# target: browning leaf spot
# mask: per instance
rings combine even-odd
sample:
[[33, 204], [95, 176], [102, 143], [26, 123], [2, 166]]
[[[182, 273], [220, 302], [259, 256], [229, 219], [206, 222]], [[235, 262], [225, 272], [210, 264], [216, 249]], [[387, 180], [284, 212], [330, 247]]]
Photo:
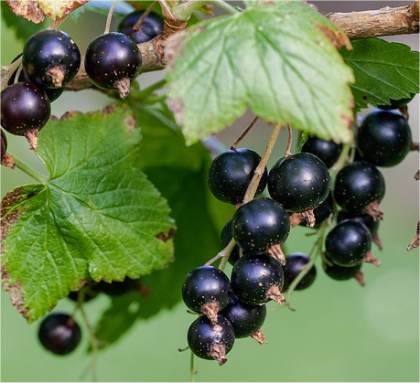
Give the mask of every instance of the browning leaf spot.
[[35, 23], [41, 23], [44, 19], [44, 15], [42, 11], [39, 7], [36, 1], [30, 0], [6, 0], [6, 1], [12, 10], [15, 14]]
[[170, 97], [167, 101], [167, 104], [169, 108], [174, 114], [176, 121], [178, 125], [182, 125], [183, 124], [184, 114], [184, 105], [182, 100], [180, 99], [170, 99]]
[[319, 28], [324, 34], [333, 44], [337, 49], [342, 48], [340, 47], [345, 47], [349, 50], [353, 49], [352, 48], [351, 44], [349, 39], [343, 32], [334, 30], [324, 25], [319, 25]]
[[135, 131], [134, 130], [136, 126], [136, 119], [131, 114], [124, 119], [124, 124], [128, 129], [129, 132]]
[[28, 308], [24, 304], [22, 287], [16, 283], [10, 283], [9, 275], [4, 269], [2, 265], [1, 275], [2, 285], [5, 291], [9, 293], [11, 302], [17, 309], [20, 314], [26, 318], [27, 318], [28, 314]]
[[67, 120], [75, 117], [83, 113], [80, 112], [78, 111], [71, 110], [66, 112], [61, 116], [60, 120]]
[[156, 235], [157, 236], [155, 237], [164, 242], [166, 242], [171, 239], [175, 237], [176, 231], [176, 229], [172, 228], [167, 232], [162, 232]]

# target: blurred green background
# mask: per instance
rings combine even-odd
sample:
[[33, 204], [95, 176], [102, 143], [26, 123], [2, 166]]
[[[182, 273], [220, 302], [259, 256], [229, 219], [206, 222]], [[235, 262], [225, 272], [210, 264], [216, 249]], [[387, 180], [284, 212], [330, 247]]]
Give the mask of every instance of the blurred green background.
[[[383, 261], [380, 269], [370, 265], [363, 267], [367, 284], [363, 289], [353, 281], [339, 282], [328, 279], [318, 264], [318, 278], [310, 290], [294, 293], [291, 303], [296, 312], [269, 304], [267, 319], [263, 329], [269, 343], [261, 347], [252, 340], [238, 340], [225, 366], [221, 367], [209, 361], [196, 360], [197, 380], [210, 381], [419, 381], [419, 260], [417, 251], [405, 252], [406, 245], [413, 236], [419, 208], [418, 187], [412, 177], [418, 167], [418, 155], [410, 154], [400, 167], [383, 170], [387, 183], [387, 193], [383, 205], [386, 217], [379, 230], [385, 249], [381, 252], [375, 248], [375, 253]], [[186, 332], [192, 318], [181, 304], [171, 311], [165, 311], [150, 320], [137, 323], [122, 340], [99, 355], [97, 368], [99, 381], [184, 381], [189, 379], [189, 352], [179, 353], [177, 348], [186, 346]], [[86, 352], [87, 338], [74, 354], [67, 357], [57, 357], [44, 351], [37, 342], [37, 323], [28, 325], [13, 308], [7, 295], [1, 292], [1, 381], [70, 381], [89, 380], [88, 376], [81, 377], [90, 360]], [[95, 110], [106, 104], [108, 99], [97, 92], [91, 90], [75, 93], [65, 93], [53, 106], [52, 114], [59, 115], [68, 110]], [[104, 16], [84, 14], [75, 22], [65, 22], [63, 29], [69, 32], [83, 51], [89, 41], [103, 30]], [[22, 44], [2, 21], [1, 30], [1, 65], [9, 63], [22, 49]], [[8, 135], [10, 152], [36, 167], [41, 167], [23, 139]], [[297, 228], [286, 243], [288, 251], [309, 251], [314, 237], [306, 237], [307, 229]], [[15, 186], [32, 181], [17, 170], [1, 169], [2, 196]], [[261, 151], [269, 132], [268, 127], [261, 124], [244, 140], [243, 145]], [[218, 137], [228, 146], [251, 118], [248, 114]], [[103, 296], [86, 306], [92, 321], [106, 308], [108, 298]], [[410, 106], [411, 124], [414, 136], [418, 140], [418, 116], [419, 104], [417, 96]], [[393, 39], [418, 47], [418, 36], [401, 36]], [[156, 74], [140, 75], [140, 84], [144, 86], [155, 80]], [[324, 9], [342, 9], [344, 2], [322, 3]], [[72, 312], [73, 304], [64, 299], [56, 308]], [[352, 9], [360, 8], [359, 2], [345, 2], [345, 7]], [[283, 141], [275, 151], [280, 155]], [[376, 2], [375, 9], [381, 5]]]

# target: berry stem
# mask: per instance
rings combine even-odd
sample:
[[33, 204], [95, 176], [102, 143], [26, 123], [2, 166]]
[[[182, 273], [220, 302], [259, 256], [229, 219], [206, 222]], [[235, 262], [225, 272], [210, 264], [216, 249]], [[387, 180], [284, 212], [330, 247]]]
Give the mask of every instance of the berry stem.
[[10, 64], [5, 67], [2, 67], [1, 76], [1, 91], [3, 91], [8, 85], [8, 83], [11, 77], [16, 70], [21, 66], [22, 60], [22, 56], [20, 56], [20, 57]]
[[249, 132], [255, 125], [259, 118], [257, 115], [251, 122], [248, 126], [235, 141], [232, 145], [231, 148], [232, 150], [236, 148], [237, 146], [242, 140]]
[[195, 382], [195, 378], [196, 372], [194, 366], [194, 354], [191, 350], [190, 357], [190, 380], [191, 382]]
[[141, 92], [136, 93], [135, 98], [138, 99], [144, 99], [148, 97], [149, 95], [153, 94], [156, 90], [160, 89], [166, 85], [166, 81], [167, 80], [163, 79], [156, 82], [140, 91]]
[[16, 167], [24, 173], [26, 174], [40, 183], [43, 184], [45, 183], [45, 180], [35, 171], [30, 168], [30, 167], [20, 160], [18, 158], [14, 157], [14, 163]]
[[116, 1], [112, 1], [112, 5], [110, 7], [107, 17], [105, 26], [104, 33], [105, 34], [109, 33], [111, 25], [113, 14], [116, 5]]
[[346, 164], [347, 163], [350, 152], [351, 146], [349, 145], [344, 145], [341, 153], [340, 156], [335, 164], [331, 169], [331, 175], [333, 176], [337, 174], [339, 170], [341, 170]]
[[287, 157], [291, 155], [292, 154], [291, 150], [293, 142], [293, 135], [292, 130], [290, 126], [291, 125], [287, 125], [288, 138], [287, 143], [285, 150], [284, 157]]
[[223, 271], [229, 259], [231, 253], [236, 243], [234, 239], [232, 238], [230, 242], [228, 244], [219, 254], [220, 254], [222, 259], [220, 265], [219, 264], [219, 269]]

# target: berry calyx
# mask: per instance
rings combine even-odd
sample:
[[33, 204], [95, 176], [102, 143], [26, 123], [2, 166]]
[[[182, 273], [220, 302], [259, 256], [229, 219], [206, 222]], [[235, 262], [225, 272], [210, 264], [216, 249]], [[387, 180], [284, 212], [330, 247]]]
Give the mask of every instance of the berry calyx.
[[231, 278], [231, 285], [234, 292], [241, 302], [254, 305], [258, 305], [273, 300], [280, 304], [284, 303], [285, 299], [281, 292], [284, 281], [284, 276], [282, 267], [280, 263], [271, 257], [266, 255], [260, 255], [258, 256], [245, 256], [240, 258], [233, 267]]
[[[163, 32], [163, 20], [157, 13], [151, 12], [144, 16], [145, 10], [139, 10], [131, 13], [125, 16], [120, 23], [118, 27], [118, 31], [125, 34], [133, 39], [137, 44], [146, 42], [151, 40], [155, 37]], [[139, 28], [136, 31], [134, 28], [138, 22], [142, 16], [142, 20]]]
[[[208, 185], [213, 195], [219, 200], [235, 204], [242, 202], [249, 184], [261, 159], [257, 153], [251, 150], [244, 148], [236, 148], [223, 153], [214, 159], [210, 167], [208, 179]], [[265, 188], [267, 181], [267, 171], [265, 170], [261, 178], [257, 191], [257, 193], [261, 193]]]
[[347, 211], [352, 211], [363, 212], [371, 215], [377, 219], [381, 219], [383, 215], [379, 208], [379, 202], [383, 199], [385, 192], [385, 181], [381, 172], [373, 165], [365, 161], [358, 161], [343, 167], [338, 173], [335, 180], [334, 195], [337, 204]]
[[62, 88], [71, 80], [75, 77], [80, 67], [81, 57], [79, 49], [75, 43], [68, 34], [62, 31], [51, 29], [47, 29], [39, 32], [32, 36], [26, 43], [23, 50], [22, 62], [25, 73], [31, 81], [45, 88]]
[[345, 267], [337, 265], [332, 262], [327, 258], [322, 264], [324, 270], [327, 275], [331, 278], [338, 281], [343, 281], [348, 280], [354, 278], [360, 286], [364, 286], [365, 284], [363, 272], [361, 270], [362, 264], [358, 264], [354, 266], [349, 267]]
[[78, 324], [70, 315], [63, 313], [54, 313], [45, 317], [41, 322], [38, 333], [38, 337], [44, 348], [53, 353], [59, 355], [65, 355], [71, 353], [79, 345], [81, 338], [81, 330]]
[[350, 219], [339, 222], [326, 236], [325, 246], [327, 257], [334, 263], [340, 266], [347, 267], [351, 267], [362, 263], [369, 255], [371, 247], [371, 237], [367, 227], [359, 222]]
[[25, 136], [29, 142], [32, 149], [36, 148], [38, 131], [46, 124], [50, 116], [50, 104], [44, 91], [37, 86], [30, 83], [17, 83], [6, 88], [1, 94], [1, 126], [10, 133], [17, 135]]
[[235, 340], [233, 325], [222, 315], [218, 315], [216, 322], [212, 322], [207, 317], [202, 316], [195, 320], [190, 326], [188, 332], [188, 344], [191, 351], [197, 356], [204, 359], [216, 360], [220, 365], [224, 364], [227, 360], [226, 356], [232, 348]]
[[184, 282], [182, 290], [182, 296], [185, 303], [189, 308], [195, 312], [205, 314], [211, 321], [215, 322], [217, 318], [217, 314], [229, 304], [229, 294], [230, 286], [228, 277], [220, 270], [212, 266], [205, 265], [195, 269], [188, 274]]
[[136, 76], [137, 71], [141, 64], [141, 55], [135, 42], [125, 34], [116, 32], [110, 32], [99, 37], [90, 43], [87, 49], [85, 57], [85, 68], [89, 77], [95, 85], [101, 88], [113, 88], [117, 89], [121, 98], [128, 96], [130, 85], [130, 81]]
[[237, 297], [232, 294], [230, 298], [230, 304], [222, 311], [222, 315], [228, 319], [233, 326], [234, 332], [236, 338], [251, 337], [261, 344], [264, 343], [265, 338], [260, 330], [266, 317], [266, 305], [251, 305], [240, 302]]
[[1, 130], [1, 142], [0, 140], [1, 148], [1, 164], [6, 167], [12, 168], [16, 165], [15, 164], [13, 159], [14, 158], [7, 154], [7, 139], [5, 134], [3, 130]]
[[236, 212], [233, 218], [233, 235], [239, 246], [245, 251], [253, 254], [270, 250], [284, 242], [288, 237], [290, 226], [288, 215], [284, 208], [278, 203], [268, 198], [253, 200], [252, 201], [240, 207]]
[[[232, 231], [233, 231], [232, 224], [232, 220], [230, 220], [223, 228], [220, 235], [221, 240], [223, 248], [224, 247], [226, 247], [231, 240], [233, 236]], [[239, 259], [240, 255], [240, 250], [238, 245], [235, 245], [229, 257], [229, 263], [232, 265]]]
[[411, 130], [406, 119], [401, 114], [388, 111], [378, 111], [370, 113], [366, 116], [358, 130], [357, 135], [357, 147], [363, 159], [377, 166], [389, 167], [399, 164], [406, 156], [410, 150], [412, 139]]
[[309, 137], [303, 146], [301, 151], [313, 154], [323, 161], [327, 168], [331, 168], [335, 164], [339, 157], [341, 153], [342, 149], [342, 145], [336, 143], [332, 141], [324, 140], [317, 137]]
[[312, 226], [307, 217], [301, 213], [293, 213], [291, 216], [291, 224], [293, 225], [298, 224], [302, 226], [307, 226], [317, 228], [329, 218], [332, 214], [334, 210], [334, 201], [331, 193], [329, 193], [327, 198], [317, 207], [313, 211], [313, 215], [314, 221]]
[[323, 162], [317, 157], [310, 153], [299, 153], [290, 156], [278, 162], [270, 171], [268, 181], [268, 189], [271, 197], [282, 204], [286, 210], [293, 212], [302, 212], [312, 210], [321, 204], [327, 197], [329, 189], [330, 176], [327, 168]]
[[[293, 281], [302, 271], [310, 261], [310, 258], [306, 255], [302, 253], [292, 253], [286, 257], [286, 263], [284, 267], [284, 276], [285, 280], [283, 288], [285, 291], [290, 286]], [[314, 283], [317, 273], [316, 267], [313, 265], [296, 286], [294, 290], [303, 290], [309, 287]]]

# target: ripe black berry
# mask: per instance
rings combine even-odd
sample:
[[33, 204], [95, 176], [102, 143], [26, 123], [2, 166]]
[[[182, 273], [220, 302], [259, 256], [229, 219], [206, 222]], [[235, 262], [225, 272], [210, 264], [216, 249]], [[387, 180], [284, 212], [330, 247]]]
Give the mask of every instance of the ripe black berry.
[[327, 197], [329, 189], [330, 176], [327, 168], [321, 160], [311, 153], [299, 153], [290, 156], [279, 162], [271, 170], [269, 174], [268, 185], [269, 192], [272, 198], [283, 204], [286, 210], [294, 212], [301, 212], [313, 209], [320, 205]]
[[405, 106], [414, 98], [415, 94], [414, 92], [409, 98], [405, 98], [397, 100], [391, 99], [389, 105], [381, 105], [377, 107], [384, 110], [386, 110], [398, 109]]
[[190, 326], [188, 332], [188, 344], [191, 351], [197, 356], [204, 359], [212, 359], [217, 361], [220, 365], [224, 364], [227, 360], [226, 356], [232, 348], [235, 340], [234, 331], [231, 323], [226, 318], [219, 314], [217, 318], [217, 323], [211, 322], [207, 317], [202, 316], [195, 320]]
[[323, 268], [326, 274], [331, 278], [338, 281], [343, 281], [355, 278], [360, 285], [364, 286], [364, 281], [363, 274], [361, 270], [362, 264], [358, 264], [354, 266], [349, 267], [345, 267], [337, 265], [333, 263], [328, 259], [322, 263]]
[[[334, 210], [334, 201], [331, 193], [329, 193], [327, 198], [317, 207], [313, 210], [313, 214], [315, 221], [315, 223], [313, 227], [317, 228], [331, 216]], [[303, 216], [300, 221], [299, 225], [304, 226], [310, 226], [307, 217]]]
[[241, 248], [248, 252], [254, 253], [266, 251], [272, 246], [281, 244], [287, 239], [290, 228], [289, 218], [287, 213], [280, 204], [268, 198], [264, 198], [252, 201], [240, 207], [236, 212], [233, 218], [233, 236]]
[[241, 338], [250, 336], [257, 340], [260, 344], [264, 342], [264, 335], [259, 331], [263, 324], [266, 316], [266, 305], [251, 305], [240, 302], [232, 293], [229, 305], [222, 311], [222, 315], [228, 319], [233, 326], [234, 332], [236, 338]]
[[[236, 204], [242, 201], [248, 186], [261, 159], [258, 154], [251, 150], [243, 148], [239, 148], [230, 150], [220, 155], [214, 159], [210, 167], [208, 181], [209, 187], [215, 197], [222, 201]], [[266, 169], [259, 183], [257, 193], [262, 192], [265, 188], [267, 180], [267, 172]]]
[[217, 313], [229, 304], [229, 291], [230, 287], [228, 277], [220, 270], [212, 266], [205, 265], [195, 269], [188, 274], [185, 280], [182, 290], [182, 296], [185, 303], [190, 309], [198, 313], [203, 313], [213, 321], [217, 319]]
[[102, 292], [110, 296], [117, 296], [122, 295], [134, 290], [139, 287], [139, 281], [137, 280], [126, 277], [123, 281], [115, 281], [111, 283], [100, 282], [93, 287], [92, 290]]
[[36, 147], [36, 137], [38, 132], [45, 124], [48, 120], [50, 115], [50, 104], [44, 91], [37, 86], [29, 83], [17, 83], [6, 88], [1, 94], [1, 126], [12, 134], [26, 136], [30, 142], [32, 147]]
[[345, 210], [350, 211], [365, 212], [377, 217], [381, 217], [381, 213], [378, 209], [378, 205], [384, 196], [385, 192], [385, 181], [381, 172], [373, 165], [365, 161], [358, 161], [346, 166], [339, 171], [335, 180], [334, 195], [336, 202]]
[[328, 168], [332, 167], [338, 159], [341, 153], [342, 149], [342, 144], [336, 144], [335, 142], [321, 139], [317, 137], [309, 137], [303, 146], [301, 151], [313, 154], [322, 160]]
[[[232, 234], [232, 220], [230, 220], [223, 228], [221, 232], [221, 237], [222, 247], [226, 247], [231, 240], [233, 235]], [[235, 245], [229, 257], [229, 263], [232, 265], [239, 259], [240, 255], [240, 250], [238, 245]]]
[[67, 314], [63, 313], [53, 313], [44, 318], [39, 327], [38, 337], [44, 348], [55, 354], [64, 355], [71, 353], [78, 345], [81, 339], [81, 329], [75, 320]]
[[22, 62], [24, 71], [31, 81], [45, 88], [61, 88], [76, 76], [79, 69], [81, 59], [80, 52], [77, 46], [67, 33], [57, 30], [49, 29], [37, 33], [30, 38], [26, 43], [23, 50]]
[[[285, 280], [284, 284], [283, 289], [286, 290], [297, 276], [298, 276], [304, 267], [310, 262], [310, 258], [306, 255], [302, 253], [292, 253], [286, 257], [286, 263], [284, 267], [284, 274]], [[295, 287], [296, 290], [302, 290], [307, 288], [311, 286], [315, 280], [317, 273], [315, 265], [313, 265], [305, 275]]]
[[266, 255], [260, 255], [258, 256], [245, 256], [240, 258], [233, 267], [231, 279], [231, 283], [233, 291], [240, 301], [249, 304], [263, 304], [270, 300], [274, 300], [279, 303], [285, 302], [281, 291], [284, 281], [284, 276], [282, 267], [278, 261], [271, 257]]
[[[161, 18], [158, 14], [151, 12], [148, 15], [144, 16], [143, 15], [145, 11], [141, 10], [132, 12], [123, 18], [118, 27], [118, 31], [127, 35], [131, 37], [137, 44], [146, 42], [151, 40], [158, 35], [162, 33], [163, 29], [163, 22]], [[143, 18], [139, 30], [134, 30], [133, 28], [139, 20], [141, 16]]]
[[399, 164], [406, 156], [410, 149], [412, 141], [411, 131], [407, 121], [401, 114], [388, 111], [375, 111], [366, 116], [358, 130], [357, 137], [357, 146], [360, 154], [363, 159], [375, 165], [380, 166], [389, 167]]
[[329, 259], [334, 263], [340, 266], [347, 267], [351, 267], [356, 265], [362, 263], [370, 251], [371, 247], [371, 236], [366, 226], [356, 221], [350, 219], [339, 222], [328, 234], [325, 243], [326, 253]]
[[117, 89], [121, 97], [125, 97], [129, 94], [130, 80], [136, 76], [137, 71], [141, 64], [141, 58], [140, 53], [136, 44], [131, 38], [122, 33], [114, 32], [100, 36], [89, 44], [85, 57], [85, 68], [88, 75], [94, 84], [99, 87], [106, 88], [113, 88]]
[[[91, 283], [87, 285], [82, 287], [83, 291], [82, 298], [83, 296], [83, 302], [88, 302], [92, 300], [97, 297], [100, 291], [99, 286], [102, 284]], [[75, 302], [78, 302], [79, 298], [79, 291], [73, 291], [69, 293], [67, 297], [71, 300]], [[112, 283], [107, 285], [112, 286]]]

